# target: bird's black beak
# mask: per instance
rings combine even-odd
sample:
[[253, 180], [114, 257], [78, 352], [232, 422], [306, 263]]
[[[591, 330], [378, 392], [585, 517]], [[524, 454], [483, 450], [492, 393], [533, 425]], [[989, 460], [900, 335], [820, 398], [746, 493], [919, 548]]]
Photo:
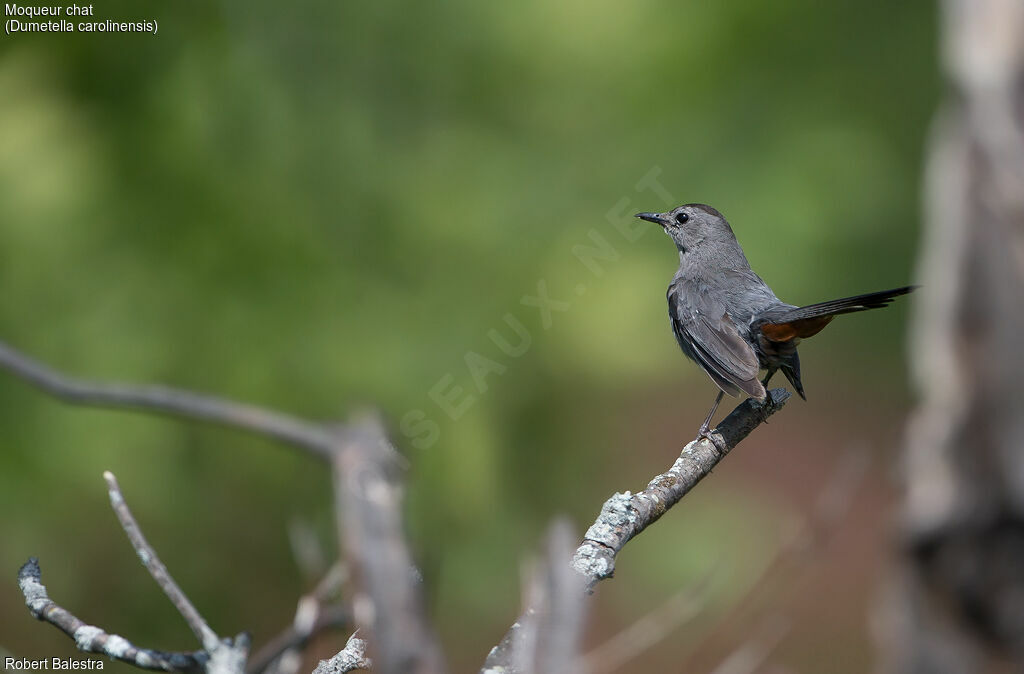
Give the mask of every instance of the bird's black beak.
[[665, 222], [662, 214], [646, 212], [638, 213], [634, 216], [640, 219], [655, 223], [660, 225], [663, 227], [665, 226]]

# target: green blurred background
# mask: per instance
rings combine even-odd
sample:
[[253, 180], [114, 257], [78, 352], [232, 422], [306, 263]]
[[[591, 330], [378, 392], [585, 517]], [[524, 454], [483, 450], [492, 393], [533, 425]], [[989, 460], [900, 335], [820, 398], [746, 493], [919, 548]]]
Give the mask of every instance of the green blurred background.
[[[901, 285], [912, 279], [922, 148], [939, 92], [932, 2], [595, 2], [281, 3], [97, 3], [97, 19], [157, 18], [154, 35], [15, 35], [0, 38], [0, 338], [70, 373], [105, 379], [152, 381], [228, 396], [316, 418], [340, 420], [362, 405], [380, 406], [409, 462], [408, 522], [442, 637], [458, 672], [477, 666], [519, 610], [521, 563], [537, 548], [553, 515], [568, 514], [581, 533], [613, 490], [640, 489], [692, 435], [715, 393], [710, 381], [681, 356], [668, 327], [664, 291], [678, 261], [669, 240], [649, 229], [630, 242], [613, 225], [625, 214], [695, 201], [713, 204], [728, 216], [753, 265], [786, 301], [804, 303]], [[17, 567], [37, 554], [51, 596], [81, 617], [151, 648], [192, 649], [195, 641], [133, 556], [108, 506], [101, 471], [111, 469], [163, 560], [219, 633], [252, 630], [257, 646], [291, 620], [298, 594], [310, 588], [289, 552], [288, 522], [307, 521], [333, 551], [329, 479], [325, 467], [296, 452], [236, 432], [131, 414], [67, 408], [3, 374], [0, 387], [0, 648], [27, 658], [74, 654], [70, 640], [30, 618], [15, 585]], [[598, 589], [587, 640], [595, 645], [718, 565], [705, 615], [621, 670], [709, 670], [767, 616], [782, 615], [794, 626], [773, 658], [797, 671], [864, 672], [872, 658], [867, 619], [885, 558], [892, 474], [907, 397], [903, 342], [907, 302], [886, 311], [842, 319], [802, 349], [808, 403], [797, 400], [758, 432], [682, 505], [622, 553], [617, 578]], [[852, 447], [876, 460], [850, 517], [814, 559], [768, 581], [770, 598], [748, 596], [793, 520], [807, 511], [843, 451]], [[596, 276], [572, 252], [595, 232], [617, 250]], [[494, 329], [515, 343], [506, 313], [523, 323], [532, 340], [522, 357], [505, 356], [487, 335]], [[550, 327], [522, 297], [536, 295], [539, 281], [569, 308], [553, 313]], [[498, 363], [481, 393], [466, 364], [470, 351]], [[453, 421], [428, 394], [438, 384], [468, 408]], [[402, 433], [401, 420], [411, 411], [438, 431]], [[635, 185], [653, 171], [673, 202]], [[344, 641], [340, 633], [318, 645], [321, 658]]]

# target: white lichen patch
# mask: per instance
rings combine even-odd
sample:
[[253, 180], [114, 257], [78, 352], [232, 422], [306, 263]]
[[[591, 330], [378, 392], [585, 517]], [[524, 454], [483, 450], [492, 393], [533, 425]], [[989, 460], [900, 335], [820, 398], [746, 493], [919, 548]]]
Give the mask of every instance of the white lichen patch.
[[595, 522], [587, 531], [585, 538], [613, 547], [620, 535], [620, 530], [636, 523], [638, 519], [638, 514], [632, 503], [633, 496], [629, 492], [624, 493], [617, 493], [607, 500], [602, 508], [601, 514]]
[[122, 637], [115, 635], [111, 635], [107, 640], [104, 650], [108, 655], [119, 658], [126, 657], [128, 653], [133, 647], [131, 643]]
[[26, 574], [19, 579], [19, 586], [25, 598], [27, 606], [35, 613], [41, 612], [49, 602], [45, 586], [40, 583], [37, 579]]
[[95, 626], [89, 625], [84, 625], [76, 630], [72, 636], [78, 649], [84, 651], [91, 651], [96, 640], [104, 634], [103, 630]]
[[600, 553], [600, 549], [593, 545], [585, 543], [577, 551], [572, 560], [572, 567], [575, 571], [588, 578], [599, 577], [605, 577], [610, 574], [613, 569], [613, 562], [604, 555]]

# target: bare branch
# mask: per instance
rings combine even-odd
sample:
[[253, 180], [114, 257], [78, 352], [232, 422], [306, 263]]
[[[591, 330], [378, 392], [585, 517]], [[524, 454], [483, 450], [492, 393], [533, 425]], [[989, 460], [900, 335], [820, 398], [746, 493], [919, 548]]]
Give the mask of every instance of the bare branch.
[[176, 389], [152, 385], [102, 384], [74, 378], [64, 375], [0, 342], [0, 366], [41, 390], [65, 402], [78, 405], [138, 410], [210, 422], [263, 435], [308, 451], [322, 458], [328, 458], [335, 441], [334, 434], [328, 427], [264, 408]]
[[[338, 521], [348, 556], [354, 560], [362, 586], [356, 603], [369, 608], [358, 622], [372, 628], [375, 644], [379, 640], [383, 672], [444, 672], [445, 666], [440, 646], [426, 617], [417, 574], [405, 542], [400, 509], [401, 489], [392, 469], [404, 462], [387, 442], [379, 426], [354, 430], [312, 422], [263, 408], [164, 387], [95, 383], [66, 376], [0, 342], [0, 366], [45, 392], [67, 403], [145, 411], [216, 423], [261, 434], [308, 451], [333, 463]], [[141, 535], [132, 537], [133, 520], [125, 526], [142, 559], [208, 649], [215, 636], [163, 569], [150, 567], [150, 560], [158, 561], [149, 548], [140, 548]], [[224, 649], [223, 643], [210, 653], [209, 671], [239, 671], [244, 667], [245, 651]], [[123, 503], [115, 482], [111, 483], [111, 497], [120, 518]]]
[[373, 664], [365, 655], [367, 645], [365, 641], [358, 638], [353, 634], [349, 639], [344, 649], [328, 660], [322, 660], [314, 670], [312, 674], [344, 674], [351, 671], [370, 668]]
[[549, 532], [545, 559], [541, 577], [536, 581], [541, 585], [544, 598], [543, 609], [538, 615], [538, 642], [535, 671], [539, 674], [577, 674], [580, 670], [580, 650], [586, 607], [583, 580], [565, 563], [578, 536], [567, 520], [559, 519], [554, 522]]
[[[722, 458], [754, 429], [785, 404], [791, 394], [781, 387], [769, 392], [768, 402], [761, 403], [748, 399], [735, 408], [712, 433], [712, 439], [699, 439], [688, 443], [670, 470], [654, 478], [645, 490], [634, 495], [628, 492], [616, 494], [605, 503], [598, 518], [588, 531], [572, 560], [572, 568], [584, 579], [584, 586], [589, 592], [597, 582], [613, 575], [615, 557], [625, 544], [659, 518], [713, 469]], [[516, 655], [523, 647], [522, 642], [530, 639], [535, 618], [533, 609], [528, 609], [511, 627], [497, 646], [491, 650], [480, 673], [517, 672]]]
[[[251, 658], [246, 668], [247, 674], [257, 674], [266, 670], [278, 660], [274, 674], [284, 674], [296, 671], [301, 661], [299, 653], [315, 635], [323, 631], [348, 625], [352, 620], [351, 611], [340, 605], [323, 606], [323, 602], [337, 593], [347, 577], [347, 569], [340, 563], [335, 563], [314, 590], [300, 598], [292, 624], [266, 644]], [[289, 660], [286, 667], [284, 660]]]
[[527, 583], [526, 610], [510, 634], [515, 636], [492, 651], [482, 671], [486, 674], [495, 674], [511, 672], [528, 672], [532, 674], [573, 674], [581, 671], [582, 661], [579, 654], [585, 608], [584, 580], [566, 564], [576, 539], [567, 521], [560, 519], [554, 522], [550, 529], [543, 563], [534, 564], [532, 579]]
[[[773, 556], [749, 584], [750, 589], [726, 617], [720, 618], [712, 630], [704, 635], [704, 643], [713, 642], [719, 631], [730, 634], [743, 633], [744, 629], [728, 629], [729, 618], [754, 601], [769, 588], [778, 591], [779, 583], [773, 580], [784, 566], [808, 562], [812, 554], [822, 547], [827, 536], [838, 529], [852, 504], [856, 489], [864, 479], [871, 456], [861, 448], [854, 447], [845, 452], [837, 463], [829, 479], [820, 490], [810, 516], [793, 523], [787, 530]], [[721, 563], [714, 563], [709, 572], [695, 584], [684, 589], [616, 635], [586, 654], [584, 671], [590, 674], [604, 674], [616, 671], [698, 615], [705, 605], [710, 582], [722, 569]], [[686, 660], [679, 660], [680, 665], [686, 670], [693, 657], [692, 652]], [[747, 643], [739, 648], [749, 652], [752, 647]]]
[[153, 549], [146, 540], [125, 501], [115, 477], [110, 471], [105, 471], [103, 477], [107, 483], [111, 505], [140, 560], [163, 591], [185, 620], [206, 651], [212, 653], [220, 646], [220, 639], [204, 620], [173, 579]]
[[294, 560], [304, 579], [313, 579], [322, 577], [328, 570], [328, 556], [313, 526], [308, 521], [294, 516], [287, 525], [287, 532]]
[[762, 405], [749, 398], [735, 408], [713, 432], [714, 442], [706, 438], [695, 440], [686, 445], [672, 467], [666, 472], [654, 478], [643, 491], [633, 494], [629, 492], [616, 494], [606, 501], [596, 521], [588, 530], [573, 559], [573, 568], [587, 579], [588, 588], [592, 588], [596, 583], [613, 575], [616, 555], [627, 542], [651, 525], [673, 506], [716, 466], [722, 458], [764, 420], [783, 406], [791, 395], [786, 389], [777, 388], [770, 391], [768, 401]]
[[54, 624], [74, 639], [81, 650], [106, 654], [143, 668], [170, 671], [190, 671], [201, 668], [209, 674], [242, 674], [248, 653], [249, 637], [244, 633], [233, 639], [221, 639], [212, 631], [173, 580], [152, 548], [145, 539], [124, 500], [114, 476], [108, 471], [103, 474], [107, 483], [112, 506], [140, 559], [151, 575], [182, 615], [203, 646], [204, 653], [165, 653], [148, 649], [140, 649], [121, 637], [108, 634], [100, 628], [86, 624], [50, 600], [41, 581], [41, 573], [36, 559], [32, 558], [19, 570], [19, 584], [26, 599], [26, 603], [34, 617]]
[[84, 622], [50, 599], [45, 587], [41, 582], [41, 571], [37, 558], [30, 558], [20, 569], [18, 575], [19, 585], [31, 614], [37, 619], [52, 624], [73, 639], [81, 651], [106, 655], [143, 669], [173, 672], [196, 672], [204, 669], [210, 657], [205, 651], [183, 652], [167, 652], [138, 647], [124, 638]]
[[383, 673], [435, 674], [447, 670], [438, 640], [427, 619], [420, 586], [422, 582], [405, 540], [401, 508], [403, 492], [397, 472], [402, 460], [387, 440], [378, 421], [373, 420], [344, 429], [341, 443], [334, 457], [334, 477], [337, 518], [345, 553], [349, 558], [357, 593], [353, 601], [356, 622], [368, 628], [373, 637], [376, 666]]
[[290, 651], [300, 652], [318, 635], [329, 630], [344, 628], [352, 623], [351, 611], [343, 605], [335, 604], [320, 609], [313, 623], [309, 627], [303, 628], [291, 625], [261, 647], [252, 657], [246, 668], [247, 674], [259, 674], [267, 670], [277, 660]]

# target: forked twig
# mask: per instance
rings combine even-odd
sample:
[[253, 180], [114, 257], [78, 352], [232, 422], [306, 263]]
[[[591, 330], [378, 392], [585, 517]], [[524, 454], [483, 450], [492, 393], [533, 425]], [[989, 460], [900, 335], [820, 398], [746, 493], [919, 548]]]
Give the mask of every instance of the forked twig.
[[205, 650], [211, 653], [219, 647], [220, 639], [208, 625], [169, 573], [142, 533], [137, 522], [128, 507], [115, 477], [110, 471], [105, 471], [103, 476], [108, 486], [111, 505], [140, 560], [155, 581], [182, 616]]
[[41, 579], [41, 571], [37, 558], [30, 558], [19, 570], [18, 581], [31, 615], [37, 619], [52, 624], [74, 640], [80, 651], [105, 655], [143, 669], [173, 672], [194, 672], [203, 670], [210, 657], [205, 651], [181, 652], [167, 652], [139, 647], [122, 637], [86, 623], [50, 599]]

